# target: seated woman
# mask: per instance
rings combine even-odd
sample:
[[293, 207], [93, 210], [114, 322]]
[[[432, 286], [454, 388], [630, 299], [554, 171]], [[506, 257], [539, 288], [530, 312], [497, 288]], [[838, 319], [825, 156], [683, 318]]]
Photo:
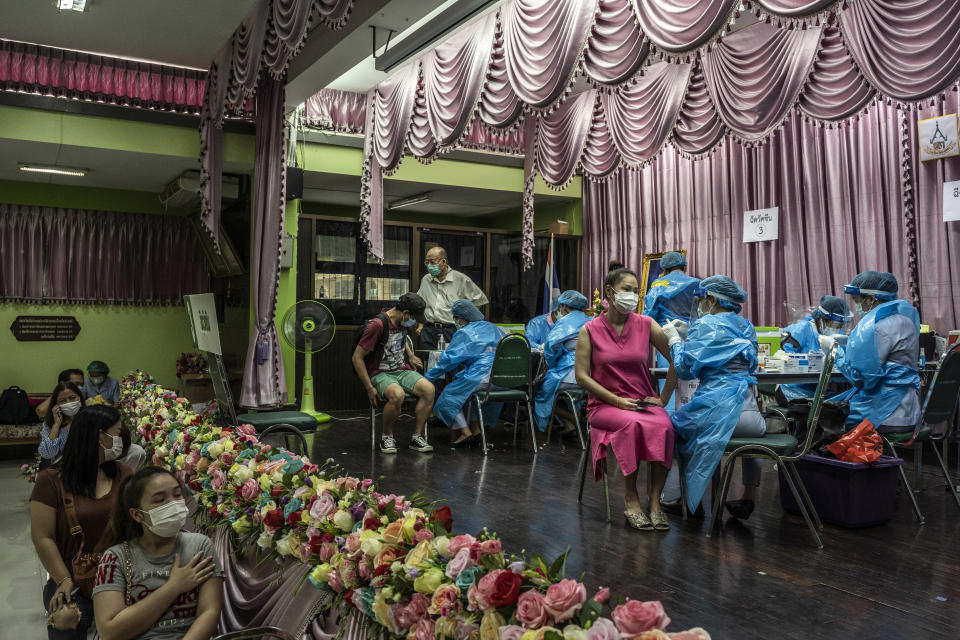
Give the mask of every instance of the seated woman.
[[[587, 298], [577, 291], [569, 290], [558, 296], [558, 320], [553, 326], [543, 345], [544, 358], [549, 369], [535, 397], [534, 416], [537, 426], [541, 432], [545, 431], [556, 401], [557, 391], [569, 388], [577, 388], [574, 366], [577, 340], [580, 330], [589, 319], [584, 312], [588, 304]], [[573, 433], [575, 429], [574, 416], [564, 407], [558, 405], [555, 410], [566, 426], [563, 433]]]
[[[58, 376], [58, 384], [65, 382], [70, 382], [74, 384], [78, 390], [82, 389], [84, 382], [83, 372], [79, 369], [68, 369], [60, 372]], [[36, 406], [37, 415], [42, 420], [46, 420], [52, 406], [56, 404], [52, 395]]]
[[[820, 351], [819, 337], [846, 333], [845, 329], [852, 319], [852, 315], [845, 301], [835, 296], [824, 295], [810, 316], [803, 321], [789, 325], [781, 333], [781, 348], [788, 353], [806, 353]], [[786, 384], [778, 386], [776, 394], [777, 402], [785, 406], [793, 399], [814, 397], [816, 384]]]
[[88, 376], [84, 383], [82, 390], [88, 402], [93, 401], [98, 397], [102, 398], [103, 402], [115, 407], [119, 402], [119, 384], [117, 380], [109, 376], [109, 368], [103, 361], [92, 361], [87, 368]]
[[[861, 319], [852, 330], [845, 346], [838, 349], [835, 366], [853, 385], [853, 389], [838, 396], [833, 400], [848, 400], [850, 408], [846, 426], [852, 427], [867, 419], [880, 431], [909, 431], [914, 429], [922, 414], [919, 392], [919, 313], [909, 302], [897, 299], [898, 283], [893, 275], [887, 272], [867, 271], [856, 276], [844, 290], [852, 296]], [[821, 346], [827, 351], [835, 341], [829, 336], [821, 336]]]
[[81, 390], [73, 383], [68, 381], [59, 383], [51, 394], [51, 408], [46, 414], [41, 432], [41, 441], [38, 446], [38, 453], [44, 465], [57, 461], [62, 455], [74, 418], [83, 406]]
[[[688, 510], [695, 512], [732, 435], [759, 438], [766, 430], [758, 410], [753, 416], [755, 379], [752, 375], [757, 365], [757, 338], [752, 322], [738, 315], [748, 295], [731, 279], [720, 274], [701, 280], [701, 287], [697, 292], [699, 318], [690, 325], [684, 343], [678, 333], [676, 321], [663, 327], [670, 345], [673, 364], [680, 379], [699, 379], [699, 384], [690, 401], [677, 409], [671, 418], [679, 440], [679, 448], [684, 464]], [[743, 469], [750, 483], [754, 482], [756, 466], [751, 470], [749, 461]]]
[[175, 638], [206, 640], [216, 632], [222, 601], [222, 571], [211, 540], [203, 534], [181, 531], [189, 511], [185, 504], [181, 484], [171, 472], [151, 465], [123, 481], [103, 544], [110, 545], [101, 557], [93, 599], [97, 628], [103, 640], [132, 640], [136, 638]]
[[[43, 591], [44, 606], [52, 616], [65, 629], [47, 628], [50, 640], [84, 640], [93, 621], [93, 609], [91, 598], [92, 583], [80, 585], [73, 574], [73, 560], [79, 553], [95, 554], [119, 491], [120, 484], [130, 473], [130, 469], [116, 460], [122, 449], [120, 416], [115, 408], [103, 406], [85, 408], [72, 423], [59, 465], [42, 470], [38, 475], [30, 499], [31, 537], [40, 560], [49, 575], [49, 579]], [[74, 514], [70, 513], [64, 504], [67, 498], [72, 500]], [[80, 533], [71, 532], [74, 519], [79, 527]], [[87, 557], [95, 568], [95, 555]]]
[[[497, 345], [505, 334], [498, 326], [484, 320], [483, 315], [471, 301], [459, 300], [453, 303], [451, 310], [457, 328], [449, 345], [432, 368], [424, 376], [432, 382], [437, 382], [462, 366], [461, 370], [452, 381], [444, 387], [434, 406], [434, 413], [449, 427], [454, 430], [456, 438], [451, 443], [454, 448], [474, 443], [480, 429], [476, 419], [472, 414], [474, 408], [468, 401], [477, 389], [488, 382]], [[483, 410], [485, 424], [495, 425], [502, 405], [497, 403], [488, 403]]]
[[[603, 314], [584, 325], [579, 334], [575, 358], [576, 382], [589, 393], [588, 409], [594, 477], [600, 479], [607, 447], [611, 447], [625, 478], [625, 516], [630, 526], [642, 530], [668, 530], [670, 525], [658, 502], [667, 473], [673, 459], [674, 435], [668, 414], [663, 408], [673, 391], [677, 377], [671, 365], [662, 395], [656, 395], [649, 371], [651, 345], [666, 357], [669, 353], [665, 334], [650, 318], [636, 313], [639, 301], [637, 276], [632, 270], [618, 269], [608, 272], [604, 284], [604, 296], [610, 303]], [[643, 509], [637, 489], [639, 461], [650, 462], [650, 481], [648, 485], [649, 514]]]
[[556, 322], [558, 318], [558, 313], [559, 299], [555, 299], [550, 312], [542, 315], [536, 316], [529, 321], [525, 327], [525, 335], [532, 348], [539, 348], [543, 345]]

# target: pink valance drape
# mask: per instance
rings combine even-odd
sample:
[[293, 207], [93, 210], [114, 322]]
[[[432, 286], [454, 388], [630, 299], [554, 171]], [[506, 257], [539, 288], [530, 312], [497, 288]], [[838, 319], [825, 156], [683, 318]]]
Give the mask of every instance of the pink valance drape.
[[0, 204], [0, 298], [6, 301], [157, 305], [182, 304], [182, 295], [203, 292], [205, 284], [205, 263], [199, 242], [187, 220], [182, 217]]

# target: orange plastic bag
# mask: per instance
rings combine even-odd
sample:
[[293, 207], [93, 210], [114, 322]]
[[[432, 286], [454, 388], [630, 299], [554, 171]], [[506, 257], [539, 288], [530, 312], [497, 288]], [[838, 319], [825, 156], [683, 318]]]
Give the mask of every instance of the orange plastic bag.
[[871, 422], [865, 419], [852, 430], [848, 432], [838, 440], [827, 447], [838, 459], [856, 463], [873, 463], [882, 455], [882, 440]]

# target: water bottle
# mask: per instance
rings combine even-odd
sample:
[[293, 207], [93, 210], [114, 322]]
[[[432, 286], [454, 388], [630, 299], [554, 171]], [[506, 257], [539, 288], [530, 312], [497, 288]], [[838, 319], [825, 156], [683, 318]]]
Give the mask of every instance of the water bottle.
[[445, 350], [447, 345], [444, 334], [442, 332], [438, 340], [437, 345], [437, 349], [441, 351]]

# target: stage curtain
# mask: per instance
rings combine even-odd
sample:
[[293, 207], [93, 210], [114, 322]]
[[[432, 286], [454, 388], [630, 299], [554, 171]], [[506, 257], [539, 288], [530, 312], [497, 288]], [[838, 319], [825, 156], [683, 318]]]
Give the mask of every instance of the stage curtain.
[[599, 0], [594, 23], [583, 55], [583, 72], [591, 81], [604, 85], [615, 86], [630, 79], [647, 57], [649, 42], [644, 36], [635, 17], [629, 0]]
[[683, 52], [691, 50], [703, 44], [725, 25], [727, 19], [731, 17], [734, 0], [633, 0], [639, 22], [644, 33], [655, 45], [668, 52]]

